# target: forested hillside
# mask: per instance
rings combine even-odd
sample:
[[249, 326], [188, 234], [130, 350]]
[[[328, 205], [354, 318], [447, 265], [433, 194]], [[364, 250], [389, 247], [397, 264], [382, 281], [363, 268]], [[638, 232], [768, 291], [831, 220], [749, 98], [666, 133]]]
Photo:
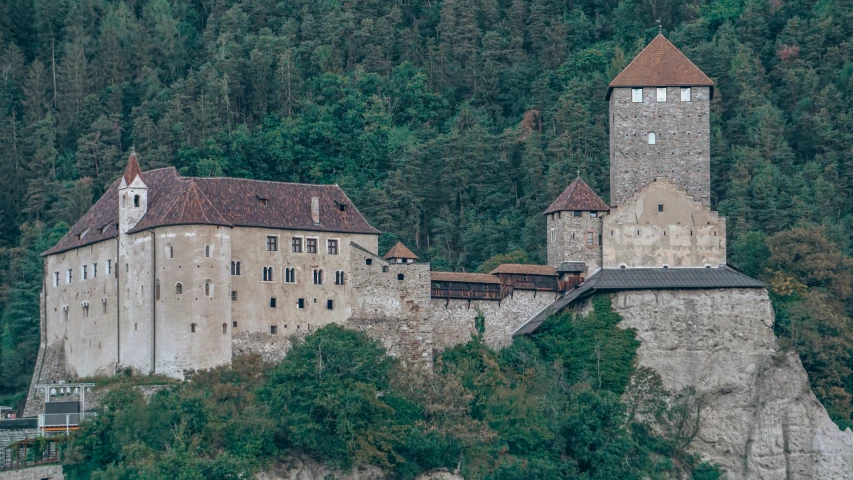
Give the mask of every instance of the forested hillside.
[[27, 387], [38, 345], [38, 296], [41, 286], [41, 253], [57, 240], [120, 173], [132, 148], [146, 170], [174, 164], [182, 174], [341, 184], [374, 226], [385, 232], [383, 246], [399, 238], [437, 269], [472, 270], [496, 254], [544, 261], [544, 209], [579, 172], [606, 200], [609, 168], [606, 85], [655, 34], [659, 17], [665, 34], [717, 83], [712, 109], [712, 203], [728, 219], [730, 263], [770, 283], [778, 318], [777, 333], [800, 353], [816, 392], [839, 424], [850, 424], [853, 407], [853, 340], [851, 288], [853, 264], [853, 65], [853, 4], [840, 0], [408, 0], [404, 1], [354, 0], [229, 1], [225, 0], [6, 0], [0, 4], [0, 303], [0, 400], [10, 401]]

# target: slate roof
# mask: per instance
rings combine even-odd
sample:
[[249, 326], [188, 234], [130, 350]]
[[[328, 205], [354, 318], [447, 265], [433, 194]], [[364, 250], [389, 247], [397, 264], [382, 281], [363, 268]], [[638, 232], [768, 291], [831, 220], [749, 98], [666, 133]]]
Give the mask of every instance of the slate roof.
[[416, 260], [419, 258], [409, 249], [405, 245], [398, 241], [383, 257], [385, 259], [397, 258], [408, 259], [412, 259]]
[[711, 95], [713, 95], [714, 82], [694, 64], [677, 48], [661, 34], [652, 40], [610, 84], [605, 98], [609, 100], [612, 88], [619, 87], [707, 86], [711, 88]]
[[[137, 232], [160, 226], [190, 224], [237, 226], [350, 233], [376, 234], [380, 233], [366, 221], [339, 186], [284, 183], [232, 178], [193, 178], [180, 176], [173, 166], [139, 173], [148, 190], [148, 212], [131, 232]], [[105, 193], [56, 245], [42, 255], [49, 255], [114, 238], [118, 235], [119, 185], [126, 175], [133, 175], [139, 168], [135, 154], [131, 154], [125, 174], [112, 183]], [[312, 197], [319, 197], [320, 223], [314, 224], [311, 213]]]
[[500, 279], [492, 275], [488, 274], [453, 272], [430, 272], [431, 277], [431, 281], [440, 282], [444, 281], [447, 282], [474, 283], [500, 284]]
[[549, 317], [558, 313], [576, 301], [597, 292], [609, 292], [631, 290], [696, 289], [735, 288], [765, 288], [765, 284], [740, 273], [728, 266], [712, 268], [646, 268], [602, 269], [591, 276], [582, 284], [548, 306], [514, 332], [512, 336], [532, 333]]
[[555, 270], [559, 273], [581, 273], [585, 272], [587, 268], [585, 262], [575, 261], [565, 261], [560, 264]]
[[551, 266], [545, 265], [517, 264], [501, 264], [489, 273], [493, 275], [500, 274], [513, 274], [532, 275], [553, 276], [557, 275], [555, 268]]
[[561, 211], [609, 211], [610, 207], [579, 177], [572, 182], [548, 208], [544, 213], [545, 215]]

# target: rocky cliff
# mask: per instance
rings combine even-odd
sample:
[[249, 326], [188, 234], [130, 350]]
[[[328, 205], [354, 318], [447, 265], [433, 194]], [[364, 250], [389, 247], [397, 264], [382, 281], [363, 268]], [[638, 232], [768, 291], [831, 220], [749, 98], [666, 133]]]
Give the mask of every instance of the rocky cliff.
[[762, 289], [721, 289], [717, 290], [684, 290], [628, 291], [614, 294], [613, 307], [622, 317], [621, 328], [635, 328], [642, 343], [638, 351], [639, 364], [654, 369], [661, 377], [665, 386], [674, 392], [693, 385], [706, 402], [702, 412], [699, 432], [690, 445], [706, 459], [723, 466], [731, 480], [749, 479], [836, 479], [853, 478], [853, 432], [839, 430], [810, 389], [806, 373], [796, 353], [780, 349], [773, 330], [774, 315], [767, 293]]

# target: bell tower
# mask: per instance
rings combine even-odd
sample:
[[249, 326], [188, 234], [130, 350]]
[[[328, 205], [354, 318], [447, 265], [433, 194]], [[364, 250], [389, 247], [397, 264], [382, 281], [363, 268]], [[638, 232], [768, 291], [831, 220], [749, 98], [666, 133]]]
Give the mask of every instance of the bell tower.
[[660, 33], [610, 84], [606, 98], [609, 102], [610, 124], [611, 206], [620, 206], [636, 192], [659, 178], [669, 179], [695, 200], [710, 207], [710, 104], [715, 83]]
[[131, 153], [126, 169], [119, 185], [119, 231], [122, 235], [133, 229], [139, 222], [147, 211], [148, 197], [148, 188], [142, 180], [141, 170], [135, 153]]

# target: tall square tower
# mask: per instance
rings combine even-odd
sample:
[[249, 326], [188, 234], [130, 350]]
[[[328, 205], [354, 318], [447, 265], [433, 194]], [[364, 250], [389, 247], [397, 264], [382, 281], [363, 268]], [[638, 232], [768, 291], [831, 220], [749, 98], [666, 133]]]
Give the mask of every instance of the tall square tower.
[[617, 207], [626, 201], [636, 192], [659, 178], [669, 179], [697, 201], [710, 207], [710, 131], [709, 114], [714, 85], [712, 80], [697, 67], [662, 35], [658, 35], [610, 84], [607, 95], [609, 102], [610, 119], [611, 205]]

